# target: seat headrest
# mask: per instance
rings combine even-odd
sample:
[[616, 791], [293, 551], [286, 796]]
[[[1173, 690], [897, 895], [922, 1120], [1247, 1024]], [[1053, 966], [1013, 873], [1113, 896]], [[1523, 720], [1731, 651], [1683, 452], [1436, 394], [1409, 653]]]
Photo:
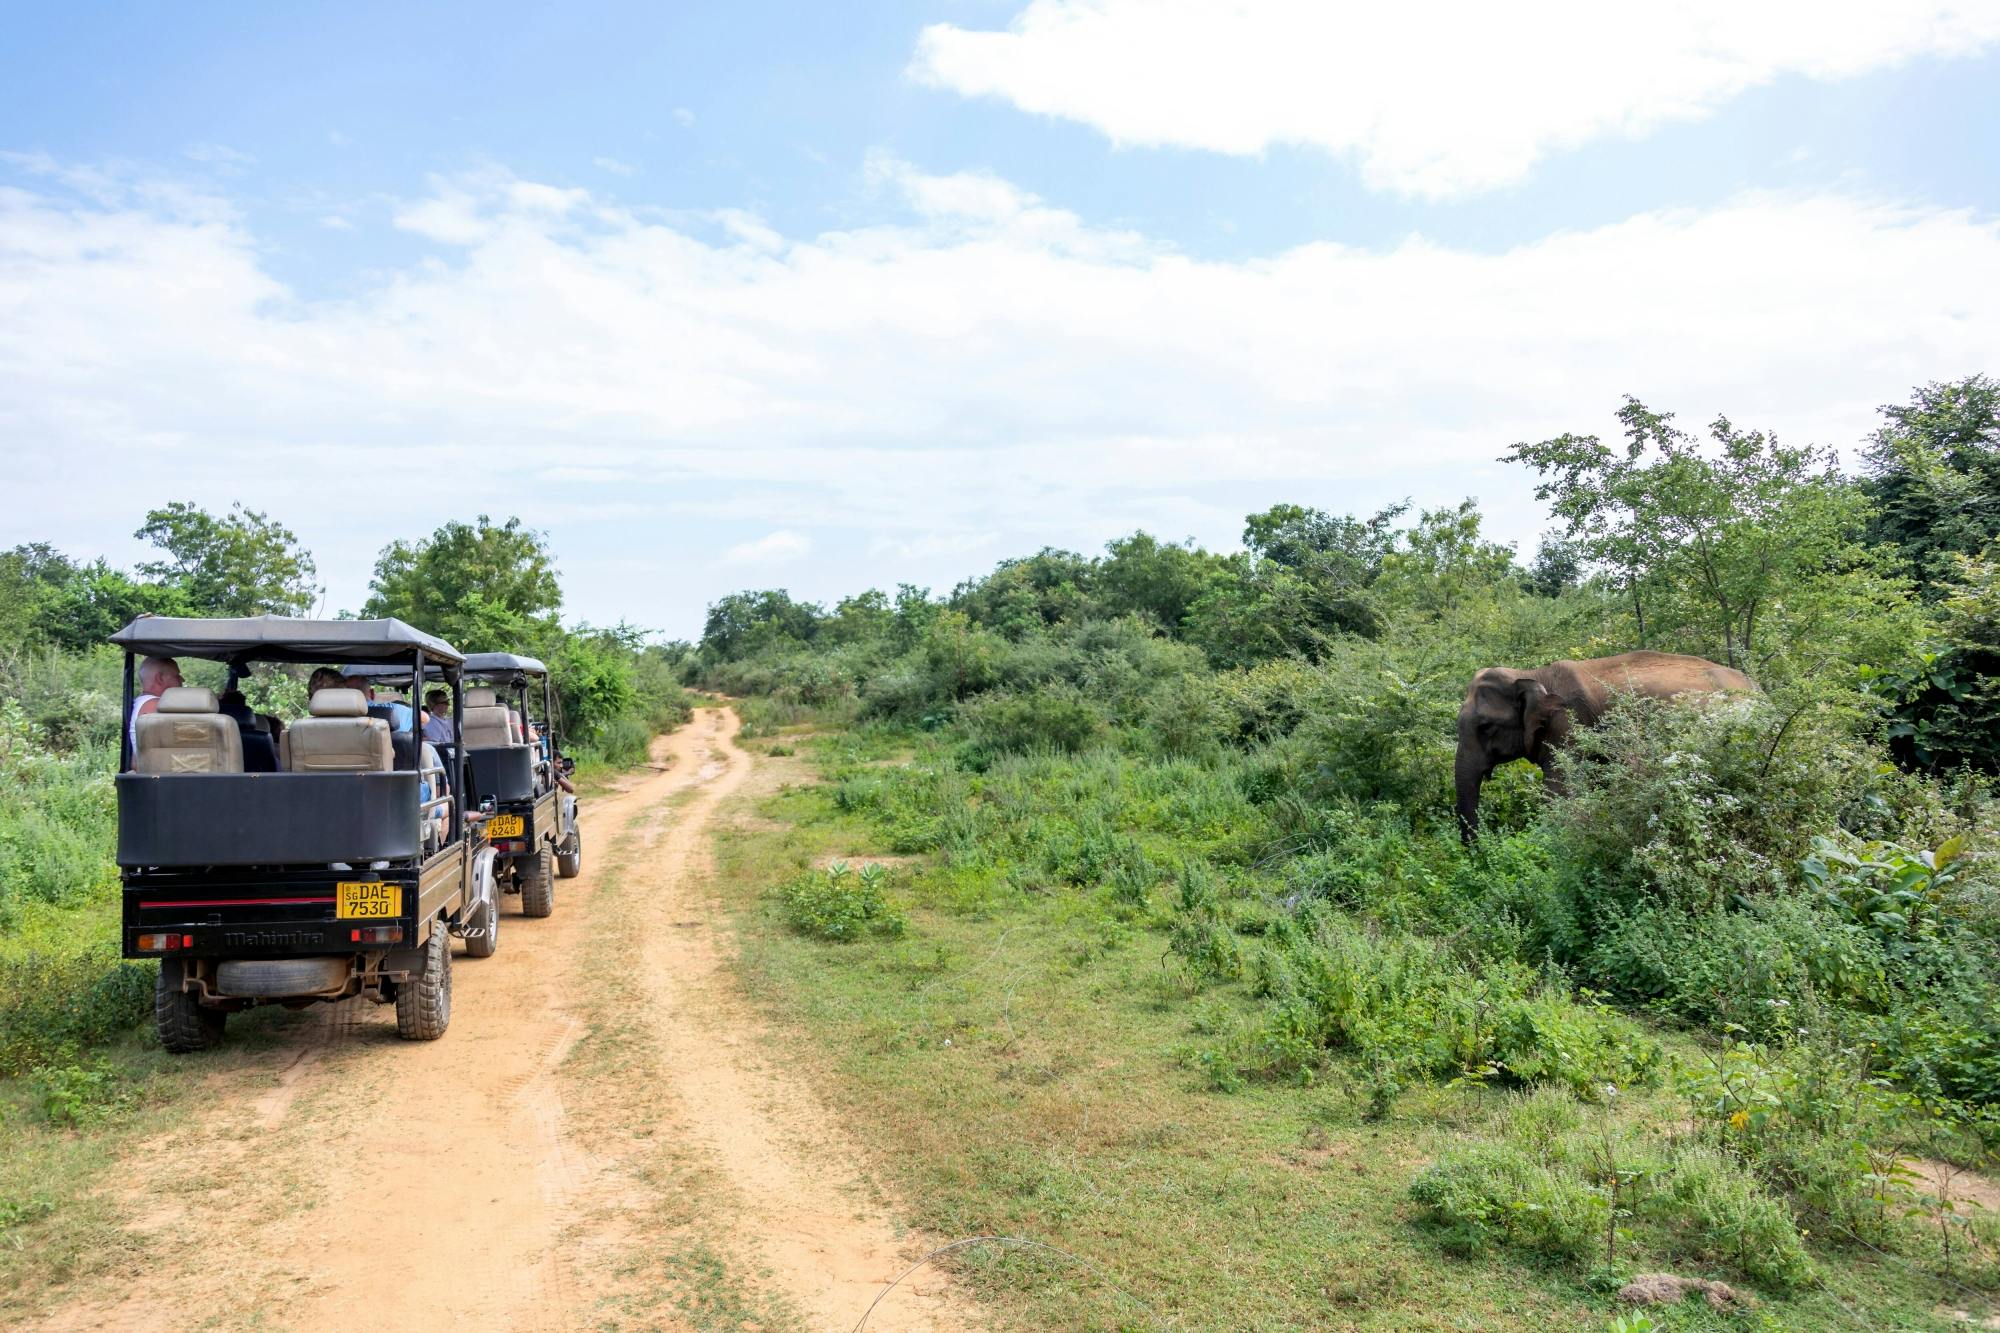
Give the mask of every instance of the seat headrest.
[[309, 710], [312, 717], [367, 717], [367, 699], [360, 690], [348, 688], [326, 688], [314, 693], [310, 701]]
[[497, 706], [499, 702], [496, 689], [489, 687], [476, 687], [465, 690], [463, 702], [465, 708]]
[[158, 699], [156, 710], [162, 713], [181, 713], [212, 714], [218, 711], [217, 697], [212, 690], [202, 687], [183, 687], [168, 688]]

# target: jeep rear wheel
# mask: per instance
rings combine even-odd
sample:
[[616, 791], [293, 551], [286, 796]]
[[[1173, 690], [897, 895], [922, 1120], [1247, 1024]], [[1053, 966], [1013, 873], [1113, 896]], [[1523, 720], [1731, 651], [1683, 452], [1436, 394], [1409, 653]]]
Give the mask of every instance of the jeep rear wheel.
[[540, 842], [532, 857], [517, 861], [515, 865], [520, 887], [523, 916], [545, 919], [552, 914], [555, 901], [551, 850], [546, 842]]
[[162, 960], [156, 979], [155, 1008], [156, 1029], [163, 1049], [174, 1054], [186, 1054], [212, 1048], [222, 1040], [227, 1015], [225, 1011], [207, 1008], [199, 1004], [195, 995], [182, 989], [184, 966], [179, 960]]
[[580, 872], [582, 860], [582, 841], [580, 828], [572, 827], [567, 849], [556, 856], [556, 869], [559, 877], [566, 879], [575, 878]]
[[398, 1035], [407, 1040], [434, 1040], [443, 1035], [449, 1025], [451, 1009], [451, 953], [449, 932], [443, 922], [434, 922], [424, 953], [423, 969], [417, 977], [398, 986], [396, 1001]]

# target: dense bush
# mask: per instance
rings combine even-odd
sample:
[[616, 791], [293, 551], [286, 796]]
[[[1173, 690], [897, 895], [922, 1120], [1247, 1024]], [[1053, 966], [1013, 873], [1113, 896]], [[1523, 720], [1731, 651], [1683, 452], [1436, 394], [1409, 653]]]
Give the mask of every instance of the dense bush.
[[800, 873], [781, 887], [781, 897], [787, 922], [803, 933], [831, 941], [851, 941], [868, 934], [895, 936], [904, 932], [906, 920], [902, 912], [887, 899], [885, 891], [887, 873], [880, 864], [864, 864], [858, 871], [843, 862], [836, 862], [821, 870]]

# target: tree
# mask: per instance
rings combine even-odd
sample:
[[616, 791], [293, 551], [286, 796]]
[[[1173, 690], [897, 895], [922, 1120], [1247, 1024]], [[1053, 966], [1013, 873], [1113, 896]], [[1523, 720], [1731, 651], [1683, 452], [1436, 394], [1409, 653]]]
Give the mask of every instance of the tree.
[[733, 593], [709, 606], [701, 647], [702, 653], [710, 661], [735, 660], [774, 648], [787, 649], [802, 647], [814, 640], [825, 617], [819, 605], [794, 601], [787, 591], [779, 589]]
[[440, 526], [431, 537], [414, 543], [394, 541], [379, 554], [363, 616], [395, 617], [449, 641], [463, 651], [542, 651], [552, 644], [559, 630], [556, 614], [561, 605], [561, 591], [546, 537], [513, 518], [498, 526], [481, 514], [473, 525], [455, 521]]
[[988, 576], [960, 584], [949, 601], [952, 608], [965, 612], [975, 623], [994, 630], [1016, 641], [1074, 618], [1087, 609], [1096, 571], [1093, 562], [1077, 553], [1046, 546], [1033, 556], [1002, 560]]
[[833, 615], [820, 626], [820, 634], [833, 644], [856, 643], [883, 637], [893, 625], [895, 614], [885, 593], [878, 589], [870, 589], [862, 593], [842, 599], [836, 606]]
[[46, 543], [34, 543], [0, 554], [0, 633], [10, 643], [40, 643], [70, 651], [85, 651], [106, 641], [112, 633], [140, 615], [190, 615], [198, 612], [179, 586], [140, 582], [100, 560], [79, 565]]
[[1182, 543], [1162, 542], [1142, 530], [1109, 543], [1095, 573], [1095, 613], [1108, 617], [1141, 614], [1170, 634], [1178, 634], [1190, 608], [1230, 570], [1226, 559], [1196, 548], [1190, 540]]
[[226, 515], [216, 516], [189, 502], [175, 502], [147, 513], [145, 522], [134, 535], [165, 551], [167, 558], [140, 564], [140, 572], [160, 582], [180, 588], [198, 615], [243, 616], [262, 614], [301, 615], [311, 608], [319, 595], [314, 561], [290, 529], [237, 502]]
[[1219, 665], [1246, 665], [1272, 657], [1296, 654], [1318, 658], [1332, 639], [1347, 634], [1376, 637], [1384, 624], [1370, 592], [1398, 540], [1394, 521], [1409, 509], [1406, 504], [1388, 507], [1365, 521], [1288, 503], [1247, 517], [1243, 538], [1247, 551], [1231, 561], [1185, 616], [1187, 634]]
[[1959, 576], [1956, 557], [1976, 555], [2000, 536], [2000, 382], [1980, 374], [1959, 381], [1928, 384], [1916, 390], [1912, 403], [1881, 407], [1885, 423], [1871, 438], [1863, 459], [1869, 476], [1863, 486], [1876, 507], [1867, 529], [1868, 540], [1895, 546], [1920, 589], [1935, 599]]
[[1553, 598], [1578, 586], [1583, 576], [1584, 555], [1578, 543], [1565, 538], [1559, 530], [1543, 534], [1528, 570], [1526, 582], [1529, 590], [1539, 596]]
[[1473, 593], [1489, 592], [1513, 573], [1512, 547], [1481, 539], [1481, 518], [1474, 500], [1468, 499], [1453, 507], [1421, 512], [1417, 525], [1402, 535], [1403, 549], [1384, 556], [1380, 579], [1386, 598], [1434, 615], [1448, 614]]
[[1505, 459], [1527, 463], [1544, 476], [1537, 489], [1587, 559], [1615, 578], [1629, 600], [1641, 646], [1675, 646], [1755, 673], [1789, 646], [1841, 644], [1880, 624], [1878, 612], [1899, 599], [1895, 581], [1881, 577], [1859, 539], [1870, 508], [1864, 496], [1840, 477], [1832, 450], [1785, 446], [1768, 433], [1738, 430], [1726, 417], [1711, 423], [1707, 447], [1634, 398], [1619, 411], [1627, 442], [1617, 451], [1592, 436], [1569, 435], [1515, 447]]

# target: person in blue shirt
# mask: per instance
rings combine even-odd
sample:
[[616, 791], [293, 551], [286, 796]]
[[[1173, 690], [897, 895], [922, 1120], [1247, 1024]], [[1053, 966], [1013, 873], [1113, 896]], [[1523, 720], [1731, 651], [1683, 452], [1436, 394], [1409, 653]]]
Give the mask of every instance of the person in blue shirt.
[[391, 713], [389, 723], [393, 732], [409, 732], [413, 726], [413, 713], [409, 705], [398, 700], [391, 700], [379, 703], [375, 700], [374, 689], [366, 677], [350, 676], [344, 680], [345, 687], [360, 690], [372, 708], [388, 708]]

